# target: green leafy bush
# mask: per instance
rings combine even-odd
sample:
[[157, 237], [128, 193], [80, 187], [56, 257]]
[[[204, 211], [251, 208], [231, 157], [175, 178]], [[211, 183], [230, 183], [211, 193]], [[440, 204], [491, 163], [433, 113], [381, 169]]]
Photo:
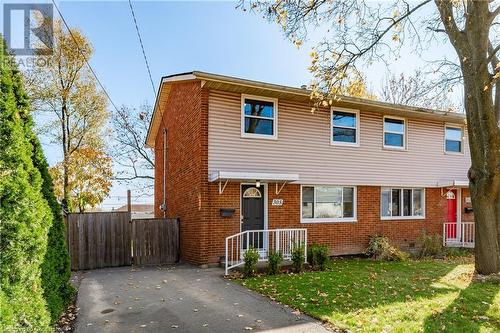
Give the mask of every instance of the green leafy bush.
[[48, 233], [48, 241], [47, 250], [41, 267], [42, 271], [41, 278], [44, 295], [51, 318], [52, 323], [56, 322], [61, 314], [76, 292], [70, 283], [71, 270], [70, 265], [70, 259], [65, 240], [65, 227], [61, 207], [55, 196], [51, 177], [48, 171], [48, 165], [43, 154], [42, 148], [39, 141], [34, 134], [31, 140], [34, 151], [34, 163], [41, 175], [43, 181], [42, 190], [43, 195], [50, 207], [53, 217], [53, 221]]
[[245, 277], [249, 277], [254, 276], [257, 270], [257, 263], [260, 256], [258, 250], [252, 247], [251, 247], [245, 251], [243, 256], [244, 262], [243, 273]]
[[304, 255], [305, 250], [304, 245], [300, 244], [294, 244], [293, 247], [291, 255], [292, 263], [292, 267], [294, 271], [294, 272], [298, 273], [302, 271], [303, 269], [305, 258], [305, 253]]
[[268, 259], [268, 274], [270, 275], [274, 275], [278, 273], [279, 273], [283, 260], [283, 256], [281, 252], [277, 251], [270, 251]]
[[41, 272], [40, 266], [43, 262], [47, 244], [47, 233], [52, 221], [51, 211], [42, 193], [42, 179], [38, 170], [33, 163], [33, 148], [28, 133], [32, 133], [28, 100], [23, 90], [21, 77], [17, 69], [13, 68], [14, 63], [5, 49], [3, 39], [0, 38], [0, 70], [1, 91], [0, 100], [0, 252], [0, 332], [50, 332], [49, 315], [43, 295], [40, 276]]
[[322, 271], [326, 269], [329, 259], [329, 247], [324, 244], [311, 244], [308, 248], [308, 253], [307, 258], [313, 269], [318, 269], [322, 270]]
[[444, 250], [445, 257], [452, 258], [467, 257], [472, 256], [474, 253], [473, 249], [461, 248], [449, 247]]
[[442, 243], [442, 238], [439, 234], [429, 235], [428, 236], [424, 231], [417, 240], [418, 255], [420, 258], [427, 257], [442, 258], [444, 254], [444, 251]]
[[403, 252], [397, 248], [391, 245], [387, 237], [375, 235], [370, 237], [369, 244], [365, 252], [366, 255], [371, 257], [377, 260], [390, 261], [403, 261], [408, 259], [408, 254]]

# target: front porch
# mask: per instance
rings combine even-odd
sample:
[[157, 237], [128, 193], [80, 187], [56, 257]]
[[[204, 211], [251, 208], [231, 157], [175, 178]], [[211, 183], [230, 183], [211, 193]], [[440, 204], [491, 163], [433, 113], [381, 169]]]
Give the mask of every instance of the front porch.
[[475, 222], [449, 222], [443, 224], [443, 246], [448, 247], [452, 247], [475, 248]]

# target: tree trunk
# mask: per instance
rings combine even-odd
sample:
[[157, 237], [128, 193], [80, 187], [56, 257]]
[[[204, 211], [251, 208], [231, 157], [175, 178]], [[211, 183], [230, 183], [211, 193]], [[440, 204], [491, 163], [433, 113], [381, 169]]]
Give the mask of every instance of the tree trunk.
[[68, 166], [69, 154], [68, 144], [67, 143], [69, 139], [66, 132], [67, 122], [68, 121], [67, 116], [67, 108], [66, 101], [63, 99], [61, 111], [61, 118], [62, 136], [63, 158], [63, 190], [62, 209], [65, 214], [70, 212], [70, 205], [69, 190], [70, 192], [69, 185], [69, 170]]
[[471, 158], [471, 167], [468, 173], [473, 207], [475, 216], [475, 265], [477, 273], [488, 274], [500, 272], [500, 122], [495, 111], [498, 106], [493, 98], [492, 76], [488, 69], [489, 64], [489, 33], [493, 14], [489, 12], [489, 5], [487, 1], [470, 1], [466, 3], [466, 20], [463, 28], [459, 28], [455, 21], [453, 5], [450, 1], [442, 0], [435, 0], [442, 21], [450, 40], [458, 55], [463, 76], [465, 105]]

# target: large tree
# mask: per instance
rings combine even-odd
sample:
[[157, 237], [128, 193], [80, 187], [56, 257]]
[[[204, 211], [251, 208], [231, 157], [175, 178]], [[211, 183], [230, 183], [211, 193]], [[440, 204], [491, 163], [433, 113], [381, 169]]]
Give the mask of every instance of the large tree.
[[[93, 208], [102, 202], [108, 195], [111, 189], [111, 182], [113, 175], [111, 158], [104, 152], [100, 150], [91, 148], [78, 148], [67, 161], [67, 165], [70, 170], [67, 186], [69, 204], [76, 211], [82, 213]], [[49, 169], [54, 182], [55, 195], [60, 199], [64, 197], [64, 169], [65, 163], [61, 162]]]
[[53, 142], [57, 143], [61, 148], [63, 158], [62, 163], [63, 194], [62, 199], [63, 209], [68, 212], [73, 209], [70, 204], [70, 187], [69, 180], [71, 176], [70, 160], [73, 154], [80, 148], [89, 147], [102, 150], [105, 146], [105, 139], [108, 134], [106, 127], [109, 115], [105, 93], [99, 89], [95, 78], [87, 64], [93, 53], [92, 47], [83, 34], [78, 29], [64, 30], [60, 21], [54, 21], [54, 39], [53, 52], [51, 56], [41, 55], [46, 66], [33, 68], [25, 73], [27, 79], [30, 96], [34, 103], [35, 111], [49, 113], [53, 120], [45, 124], [42, 128], [45, 133], [51, 135]]
[[395, 104], [406, 105], [450, 111], [461, 112], [462, 108], [452, 101], [449, 95], [451, 88], [447, 87], [437, 86], [433, 83], [427, 82], [424, 71], [416, 70], [413, 75], [405, 75], [403, 72], [398, 75], [392, 73], [385, 78], [380, 89], [380, 98], [384, 101]]
[[154, 185], [154, 157], [152, 149], [145, 146], [145, 144], [153, 109], [151, 105], [145, 102], [138, 108], [124, 106], [113, 114], [113, 128], [114, 144], [112, 148], [114, 160], [119, 170], [116, 174], [115, 179], [119, 181], [128, 184], [135, 183], [138, 190], [143, 191], [147, 193], [151, 191]]
[[414, 47], [415, 57], [428, 45], [441, 41], [451, 44], [456, 53], [454, 59], [435, 59], [436, 70], [445, 73], [441, 83], [449, 85], [457, 83], [463, 86], [469, 141], [472, 163], [468, 175], [476, 223], [475, 262], [477, 272], [486, 274], [500, 272], [500, 67], [498, 57], [500, 46], [500, 3], [496, 1], [474, 1], [422, 0], [414, 2], [399, 0], [378, 3], [359, 0], [257, 1], [250, 0], [250, 8], [259, 11], [282, 27], [286, 37], [300, 45], [307, 36], [308, 29], [312, 26], [325, 27], [325, 38], [311, 53], [312, 58], [311, 71], [314, 77], [312, 97], [319, 101], [331, 99], [337, 87], [345, 84], [350, 73], [359, 72], [361, 67], [379, 61], [388, 64], [393, 56], [399, 56], [402, 46]]

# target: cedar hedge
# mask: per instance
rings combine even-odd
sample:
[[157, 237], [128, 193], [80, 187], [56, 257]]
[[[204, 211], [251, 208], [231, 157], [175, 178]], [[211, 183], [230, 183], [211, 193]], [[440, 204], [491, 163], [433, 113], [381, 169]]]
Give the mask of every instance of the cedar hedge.
[[31, 143], [26, 138], [24, 125], [26, 119], [30, 117], [25, 100], [17, 98], [22, 95], [16, 82], [19, 74], [13, 67], [2, 40], [0, 70], [1, 91], [0, 102], [0, 160], [0, 269], [0, 332], [50, 332], [49, 314], [46, 308], [40, 276], [41, 272], [40, 266], [44, 258], [47, 242], [47, 232], [52, 221], [50, 209], [41, 192], [42, 180], [39, 172], [33, 164]]
[[55, 198], [47, 166], [40, 143], [33, 131], [33, 124], [29, 109], [29, 102], [23, 87], [21, 76], [7, 52], [3, 40], [0, 36], [0, 79], [1, 83], [0, 108], [0, 172], [0, 332], [50, 332], [50, 321], [55, 322], [75, 291], [69, 283], [70, 271], [70, 264], [64, 236], [64, 226], [60, 207]]

